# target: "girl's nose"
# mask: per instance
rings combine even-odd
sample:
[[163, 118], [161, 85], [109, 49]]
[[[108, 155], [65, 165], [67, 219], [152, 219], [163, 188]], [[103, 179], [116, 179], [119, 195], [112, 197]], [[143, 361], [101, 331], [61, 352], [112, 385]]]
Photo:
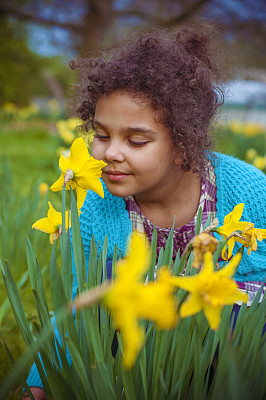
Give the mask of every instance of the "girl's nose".
[[121, 147], [118, 142], [114, 141], [116, 142], [110, 142], [105, 151], [105, 158], [107, 162], [114, 162], [112, 161], [123, 162], [124, 160], [124, 156]]

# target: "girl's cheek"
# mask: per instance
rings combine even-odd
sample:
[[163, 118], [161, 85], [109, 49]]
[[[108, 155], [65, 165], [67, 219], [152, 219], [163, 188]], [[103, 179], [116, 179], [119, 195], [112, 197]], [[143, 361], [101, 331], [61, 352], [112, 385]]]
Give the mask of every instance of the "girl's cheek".
[[92, 144], [91, 153], [91, 154], [95, 159], [100, 160], [102, 159], [104, 154], [104, 150], [102, 149], [101, 151], [101, 145], [100, 147], [98, 142], [94, 140]]

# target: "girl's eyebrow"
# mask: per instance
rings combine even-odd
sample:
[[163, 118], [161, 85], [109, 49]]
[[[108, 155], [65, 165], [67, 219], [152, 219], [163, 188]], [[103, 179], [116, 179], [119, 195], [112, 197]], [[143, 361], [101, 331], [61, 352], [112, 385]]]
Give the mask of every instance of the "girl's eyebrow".
[[95, 124], [104, 129], [105, 129], [104, 125], [102, 124], [98, 121], [94, 119], [92, 122], [93, 126], [95, 125]]
[[136, 127], [132, 126], [134, 127], [130, 127], [123, 129], [123, 131], [130, 132], [136, 132], [152, 134], [156, 134], [156, 132], [150, 129], [141, 127]]
[[[127, 133], [132, 133], [137, 132], [151, 134], [156, 134], [156, 131], [147, 128], [141, 127], [135, 126], [137, 127], [131, 126], [133, 127], [122, 128], [121, 131]], [[96, 125], [105, 130], [107, 130], [107, 128], [103, 124], [96, 120], [93, 120], [93, 126]]]

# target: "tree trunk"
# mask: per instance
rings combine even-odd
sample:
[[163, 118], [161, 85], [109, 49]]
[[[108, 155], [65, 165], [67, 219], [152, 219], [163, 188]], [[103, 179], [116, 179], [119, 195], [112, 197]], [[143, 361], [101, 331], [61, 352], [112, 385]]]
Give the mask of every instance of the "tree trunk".
[[113, 20], [113, 10], [112, 8], [114, 0], [88, 0], [88, 5], [87, 12], [83, 20], [83, 26], [81, 32], [81, 41], [80, 45], [79, 52], [81, 56], [91, 55], [102, 47], [103, 40], [106, 36], [106, 33], [112, 24]]

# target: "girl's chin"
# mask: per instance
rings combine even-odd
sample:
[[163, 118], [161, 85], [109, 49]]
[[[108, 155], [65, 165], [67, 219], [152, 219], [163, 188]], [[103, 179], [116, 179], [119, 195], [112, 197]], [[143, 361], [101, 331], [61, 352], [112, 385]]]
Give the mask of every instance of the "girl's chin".
[[119, 187], [119, 185], [110, 184], [110, 181], [109, 184], [106, 182], [105, 183], [107, 188], [109, 192], [113, 195], [117, 197], [126, 197], [134, 194], [129, 191], [124, 188]]

